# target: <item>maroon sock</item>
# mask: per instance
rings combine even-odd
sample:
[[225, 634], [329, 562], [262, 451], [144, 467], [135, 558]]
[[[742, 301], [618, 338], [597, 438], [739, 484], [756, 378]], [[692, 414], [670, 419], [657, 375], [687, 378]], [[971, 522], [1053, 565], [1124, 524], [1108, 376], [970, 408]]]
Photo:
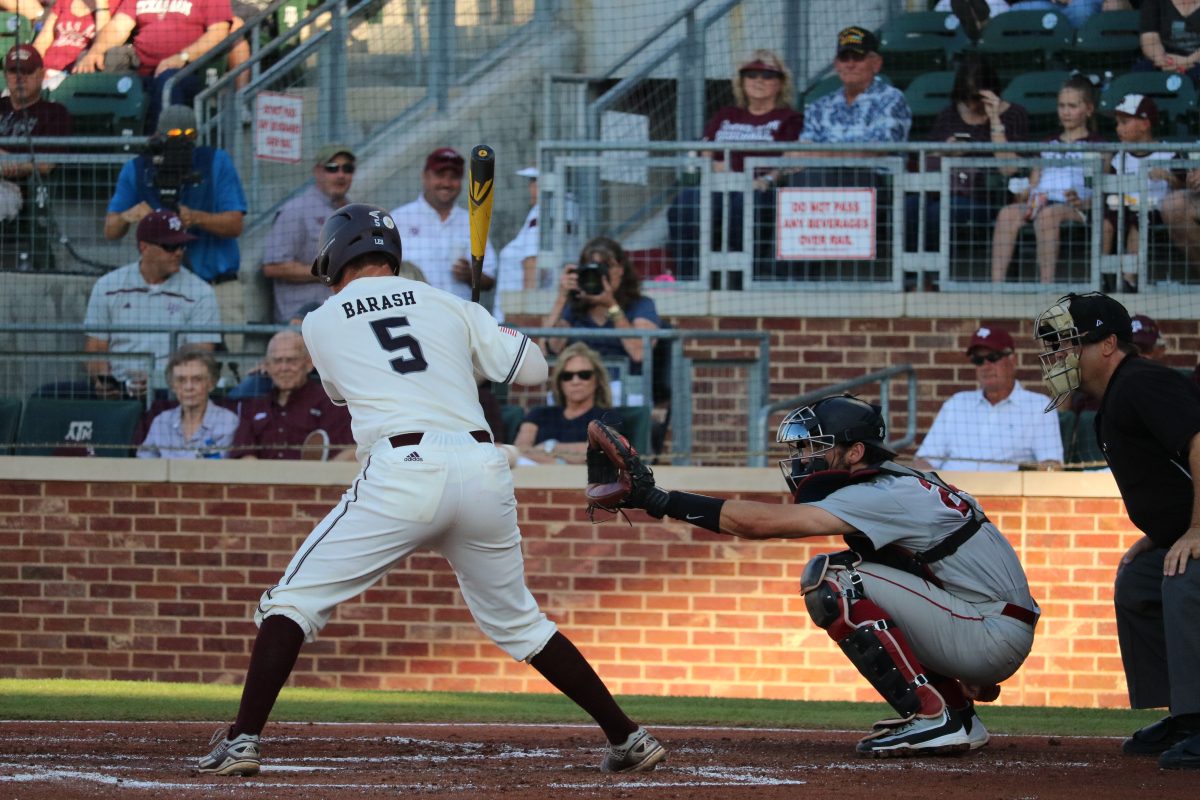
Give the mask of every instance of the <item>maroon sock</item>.
[[927, 676], [933, 686], [942, 696], [948, 707], [954, 710], [962, 710], [968, 706], [969, 702], [963, 691], [961, 681], [932, 673], [928, 673]]
[[298, 624], [289, 618], [281, 615], [270, 615], [263, 620], [254, 645], [236, 721], [230, 729], [230, 739], [244, 733], [260, 735], [279, 693], [294, 666], [304, 640], [304, 633]]
[[620, 708], [605, 685], [584, 657], [567, 637], [557, 631], [539, 653], [529, 663], [556, 688], [588, 713], [601, 727], [610, 743], [622, 744], [638, 726]]

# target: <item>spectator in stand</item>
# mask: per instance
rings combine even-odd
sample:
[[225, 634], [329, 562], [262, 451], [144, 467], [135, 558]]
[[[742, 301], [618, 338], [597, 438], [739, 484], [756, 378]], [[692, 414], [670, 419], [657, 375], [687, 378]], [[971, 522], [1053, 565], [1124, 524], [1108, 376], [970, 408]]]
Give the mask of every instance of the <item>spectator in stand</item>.
[[[577, 264], [567, 264], [561, 275], [558, 296], [543, 322], [544, 327], [565, 327], [577, 329], [636, 330], [654, 330], [662, 327], [653, 299], [641, 295], [640, 279], [620, 243], [606, 237], [596, 237], [585, 244]], [[641, 375], [644, 356], [643, 341], [639, 338], [591, 338], [580, 336], [553, 338], [546, 342], [547, 350], [553, 354], [562, 350], [566, 343], [585, 340], [602, 357], [629, 358], [631, 375]], [[619, 404], [640, 405], [643, 397], [622, 394], [622, 376], [618, 370], [609, 370], [614, 404]]]
[[[1124, 253], [1137, 255], [1139, 247], [1138, 209], [1140, 202], [1139, 193], [1135, 191], [1107, 197], [1103, 223], [1103, 248], [1105, 253], [1116, 253], [1115, 242], [1118, 225], [1122, 225]], [[1114, 108], [1118, 140], [1124, 143], [1154, 143], [1153, 128], [1157, 121], [1158, 112], [1154, 99], [1140, 94], [1126, 94]], [[1150, 225], [1158, 227], [1162, 221], [1158, 207], [1170, 191], [1180, 188], [1185, 181], [1182, 176], [1165, 167], [1157, 167], [1148, 170], [1149, 187], [1148, 196]], [[1173, 151], [1153, 151], [1147, 148], [1140, 150], [1127, 150], [1111, 154], [1109, 168], [1112, 173], [1137, 175], [1144, 161], [1168, 161], [1182, 157]], [[1136, 272], [1125, 272], [1123, 291], [1136, 293], [1138, 276]], [[1125, 208], [1122, 216], [1117, 210], [1122, 204]]]
[[1132, 342], [1141, 356], [1155, 361], [1164, 362], [1166, 357], [1166, 349], [1165, 344], [1160, 335], [1159, 327], [1153, 319], [1146, 315], [1139, 314], [1132, 317], [1131, 321], [1132, 335]]
[[581, 341], [568, 346], [560, 353], [551, 377], [554, 406], [537, 406], [529, 411], [519, 428], [514, 444], [525, 459], [540, 464], [584, 464], [588, 440], [587, 427], [590, 420], [600, 420], [612, 404], [611, 388], [607, 372], [598, 353]]
[[238, 415], [209, 401], [209, 396], [218, 381], [219, 366], [209, 351], [186, 345], [171, 355], [166, 368], [167, 384], [177, 400], [177, 405], [163, 410], [152, 419], [148, 433], [137, 451], [138, 458], [194, 459], [199, 458], [223, 458], [232, 443], [238, 424]]
[[[230, 33], [233, 16], [230, 0], [193, 0], [177, 3], [170, 0], [126, 0], [113, 11], [111, 21], [100, 30], [88, 51], [77, 63], [74, 71], [82, 73], [98, 71], [113, 72], [138, 71], [147, 90], [146, 132], [157, 130], [164, 86], [178, 71], [210, 50]], [[193, 75], [175, 83], [169, 103], [189, 106], [201, 87], [200, 76]], [[132, 34], [132, 46], [123, 46]]]
[[[1032, 223], [1036, 234], [1039, 275], [1042, 283], [1054, 282], [1059, 255], [1060, 226], [1067, 221], [1086, 222], [1087, 203], [1092, 191], [1086, 184], [1084, 168], [1072, 165], [1087, 156], [1084, 151], [1072, 152], [1042, 152], [1040, 158], [1065, 162], [1065, 166], [1052, 166], [1034, 169], [1029, 178], [1030, 188], [1018, 195], [1015, 202], [1003, 208], [998, 215], [993, 238], [992, 271], [993, 282], [1005, 282], [1020, 230], [1027, 223]], [[1058, 115], [1062, 129], [1049, 143], [1102, 142], [1104, 137], [1094, 132], [1095, 89], [1087, 77], [1077, 74], [1069, 77], [1058, 93]]]
[[1173, 245], [1180, 250], [1184, 258], [1184, 264], [1189, 280], [1195, 280], [1200, 274], [1200, 167], [1187, 171], [1182, 189], [1169, 193], [1160, 204], [1160, 211]]
[[[404, 242], [404, 257], [421, 268], [431, 285], [465, 299], [471, 296], [470, 236], [469, 219], [467, 210], [455, 204], [463, 186], [464, 159], [451, 147], [442, 147], [428, 154], [422, 174], [422, 193], [412, 202], [390, 211]], [[481, 291], [489, 291], [496, 286], [497, 257], [489, 241], [486, 245], [480, 285]]]
[[[803, 115], [793, 107], [794, 91], [791, 73], [779, 56], [771, 50], [759, 49], [739, 67], [732, 80], [735, 105], [723, 107], [704, 125], [703, 140], [716, 143], [796, 141], [803, 127]], [[693, 279], [699, 277], [700, 232], [699, 218], [700, 204], [699, 188], [687, 187], [680, 190], [668, 213], [669, 237], [676, 278]], [[778, 174], [776, 170], [761, 170], [755, 181], [755, 254], [770, 259], [774, 249], [774, 187]], [[768, 157], [780, 153], [731, 151], [726, 163], [726, 150], [714, 149], [702, 153], [712, 160], [712, 171], [743, 172], [745, 157]], [[743, 250], [742, 220], [744, 199], [742, 193], [731, 193], [728, 252]], [[714, 243], [724, 236], [722, 193], [712, 193], [712, 229]]]
[[1129, 8], [1128, 3], [1123, 0], [1011, 0], [1007, 3], [1003, 0], [940, 0], [933, 9], [939, 11], [952, 11], [959, 19], [967, 36], [974, 41], [979, 39], [983, 28], [990, 18], [1006, 11], [1056, 10], [1064, 14], [1073, 28], [1078, 29], [1094, 14], [1102, 10]]
[[1048, 469], [1062, 467], [1063, 451], [1057, 416], [1044, 413], [1048, 400], [1046, 396], [1025, 390], [1015, 378], [1016, 359], [1012, 336], [1000, 326], [979, 327], [970, 339], [966, 352], [969, 359], [975, 366], [979, 389], [957, 393], [944, 403], [916, 454], [915, 465], [919, 469], [979, 471], [1010, 471], [1026, 466]]
[[[518, 235], [500, 251], [496, 291], [520, 291], [526, 289], [538, 289], [542, 280], [536, 263], [541, 229], [538, 225], [540, 212], [538, 182], [539, 173], [537, 167], [527, 167], [517, 171], [518, 176], [528, 178], [531, 208]], [[568, 249], [575, 241], [575, 230], [578, 220], [578, 206], [569, 192], [565, 200], [566, 229], [568, 236]]]
[[1134, 70], [1158, 70], [1188, 75], [1194, 81], [1200, 80], [1200, 15], [1195, 14], [1200, 8], [1194, 0], [1141, 0], [1140, 44], [1143, 57], [1134, 66]]
[[[313, 458], [314, 450], [304, 450], [318, 441], [335, 448], [327, 454], [330, 460], [355, 460], [355, 449], [350, 426], [350, 416], [345, 406], [334, 405], [318, 380], [310, 379], [313, 366], [301, 334], [294, 330], [284, 330], [274, 335], [268, 344], [265, 366], [273, 384], [269, 394], [242, 402], [231, 458], [286, 459]], [[318, 460], [325, 460], [323, 453]]]
[[[219, 325], [221, 321], [216, 295], [211, 287], [182, 266], [185, 245], [194, 238], [186, 230], [180, 218], [172, 211], [157, 211], [143, 218], [136, 228], [140, 260], [103, 275], [94, 285], [89, 299], [84, 325], [96, 329], [85, 337], [85, 351], [91, 353], [151, 353], [155, 355], [153, 374], [162, 376], [171, 353], [171, 330], [189, 326]], [[150, 376], [144, 372], [142, 363], [115, 359], [89, 362], [88, 369], [94, 395], [100, 398], [145, 397]], [[183, 334], [180, 340], [210, 351], [221, 336], [215, 333]], [[161, 325], [161, 332], [111, 332], [102, 329], [131, 325]]]
[[352, 149], [346, 145], [333, 144], [322, 147], [317, 153], [313, 169], [314, 183], [282, 206], [275, 216], [263, 252], [263, 275], [273, 283], [275, 323], [285, 324], [297, 315], [297, 310], [312, 303], [322, 304], [331, 294], [331, 290], [312, 275], [312, 263], [315, 257], [321, 228], [329, 215], [349, 202], [348, 197], [356, 167], [356, 158]]
[[193, 110], [185, 106], [169, 106], [161, 115], [153, 146], [162, 151], [163, 163], [156, 165], [151, 154], [141, 154], [123, 165], [105, 218], [104, 236], [112, 241], [123, 237], [131, 226], [153, 211], [165, 208], [175, 209], [188, 230], [194, 233], [186, 251], [189, 268], [199, 277], [215, 286], [226, 323], [237, 325], [245, 323], [243, 291], [238, 281], [240, 254], [237, 239], [242, 233], [247, 204], [242, 184], [229, 154], [224, 149], [195, 145], [196, 123]]
[[[9, 49], [4, 58], [5, 79], [9, 95], [0, 99], [0, 137], [27, 137], [26, 144], [17, 150], [22, 156], [19, 160], [0, 160], [0, 267], [47, 271], [54, 269], [53, 237], [42, 198], [31, 189], [50, 173], [56, 165], [43, 159], [32, 141], [34, 137], [71, 136], [72, 117], [62, 104], [42, 99], [43, 62], [37, 50], [28, 44], [18, 44]], [[14, 151], [0, 149], [0, 154], [9, 155]]]
[[[967, 51], [956, 73], [949, 105], [938, 114], [928, 137], [928, 141], [963, 142], [988, 142], [998, 145], [1010, 142], [1024, 142], [1028, 137], [1028, 114], [1022, 106], [1010, 103], [1000, 98], [1001, 83], [995, 71], [981, 55]], [[987, 170], [975, 168], [959, 168], [951, 175], [950, 218], [952, 226], [989, 226], [995, 217], [995, 211], [988, 199]], [[925, 213], [925, 251], [936, 252], [939, 246], [940, 196], [926, 194]], [[913, 252], [918, 249], [918, 219], [920, 194], [913, 193], [906, 196], [906, 250]], [[932, 172], [940, 169], [941, 156], [932, 154], [926, 158], [924, 170]], [[1016, 153], [999, 152], [992, 154], [997, 158], [1014, 158]], [[1015, 173], [1015, 168], [1000, 168], [995, 171], [1007, 176]]]
[[[91, 45], [97, 34], [110, 20], [109, 0], [57, 0], [42, 21], [42, 27], [32, 43], [34, 48], [41, 54], [46, 66], [44, 85], [45, 90], [53, 91], [69, 74], [77, 61]], [[110, 0], [116, 4], [120, 0]]]

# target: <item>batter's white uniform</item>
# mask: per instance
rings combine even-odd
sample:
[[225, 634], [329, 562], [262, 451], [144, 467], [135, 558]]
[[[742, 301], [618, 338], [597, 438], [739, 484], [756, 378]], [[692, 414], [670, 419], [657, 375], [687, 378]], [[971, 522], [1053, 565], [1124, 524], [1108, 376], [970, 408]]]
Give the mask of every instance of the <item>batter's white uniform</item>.
[[[525, 586], [515, 499], [507, 458], [495, 445], [478, 441], [469, 433], [488, 430], [478, 398], [474, 372], [502, 384], [513, 381], [533, 344], [523, 334], [499, 326], [485, 309], [420, 282], [390, 276], [357, 278], [306, 317], [301, 328], [308, 350], [332, 401], [349, 406], [361, 470], [336, 507], [314, 529], [293, 558], [279, 584], [264, 593], [255, 616], [258, 623], [268, 614], [284, 614], [297, 623], [311, 642], [339, 603], [363, 592], [412, 551], [424, 545], [444, 555], [454, 570], [467, 603], [480, 629], [516, 660], [527, 660], [538, 653], [556, 631]], [[420, 441], [396, 447], [388, 437], [419, 433]]]
[[[1032, 649], [1034, 626], [1004, 613], [1008, 604], [1037, 613], [1026, 577], [1014, 550], [993, 523], [987, 522], [953, 554], [928, 565], [943, 588], [902, 570], [866, 561], [855, 569], [862, 576], [864, 596], [886, 611], [905, 635], [921, 665], [942, 675], [978, 685], [997, 684], [1014, 674]], [[844, 487], [811, 505], [822, 508], [866, 535], [877, 550], [895, 544], [915, 553], [928, 551], [970, 520], [975, 500], [963, 491], [948, 492], [932, 482], [915, 477], [883, 475], [872, 480]], [[828, 574], [846, 590], [853, 586], [848, 572], [840, 570]]]

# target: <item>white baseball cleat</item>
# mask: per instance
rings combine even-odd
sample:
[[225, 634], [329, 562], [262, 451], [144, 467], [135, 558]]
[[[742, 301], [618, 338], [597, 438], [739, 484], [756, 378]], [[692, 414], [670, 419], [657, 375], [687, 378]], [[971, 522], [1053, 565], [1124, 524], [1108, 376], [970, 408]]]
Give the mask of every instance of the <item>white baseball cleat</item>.
[[902, 757], [926, 755], [947, 755], [967, 752], [972, 746], [971, 738], [964, 724], [954, 711], [946, 707], [941, 713], [932, 717], [915, 717], [907, 721], [879, 728], [873, 733], [858, 742], [855, 749], [860, 755], [872, 757]]
[[227, 738], [229, 727], [221, 726], [214, 734], [209, 743], [213, 748], [210, 753], [198, 761], [198, 772], [227, 776], [238, 776], [249, 777], [259, 774], [261, 761], [260, 746], [260, 736], [243, 733], [232, 739]]
[[665, 758], [667, 750], [643, 727], [638, 727], [622, 745], [609, 745], [601, 766], [602, 772], [620, 773], [652, 771], [657, 764]]

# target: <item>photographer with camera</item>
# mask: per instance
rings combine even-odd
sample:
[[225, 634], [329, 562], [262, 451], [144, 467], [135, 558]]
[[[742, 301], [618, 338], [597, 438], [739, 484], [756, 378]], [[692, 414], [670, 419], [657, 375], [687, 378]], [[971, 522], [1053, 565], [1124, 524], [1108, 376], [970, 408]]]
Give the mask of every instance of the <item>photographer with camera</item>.
[[[564, 327], [584, 329], [631, 329], [654, 330], [662, 326], [653, 300], [641, 294], [639, 277], [620, 244], [611, 238], [595, 237], [587, 242], [581, 252], [578, 264], [567, 264], [560, 279], [559, 292], [554, 304], [543, 323], [545, 327]], [[560, 352], [567, 343], [584, 341], [603, 357], [629, 357], [631, 374], [640, 375], [645, 352], [641, 338], [588, 338], [584, 336], [552, 338], [546, 343], [551, 354]], [[620, 395], [619, 370], [609, 370], [614, 386], [614, 395]], [[641, 398], [626, 397], [630, 404], [637, 404]]]
[[186, 251], [186, 264], [190, 270], [215, 288], [225, 321], [235, 325], [244, 323], [244, 302], [238, 276], [240, 254], [237, 239], [242, 232], [247, 203], [241, 182], [230, 156], [224, 149], [196, 145], [196, 124], [194, 112], [188, 107], [175, 105], [167, 107], [160, 116], [156, 135], [151, 138], [146, 152], [125, 163], [119, 175], [115, 192], [108, 205], [104, 229], [105, 238], [112, 240], [121, 239], [131, 227], [153, 211], [165, 209], [176, 212], [186, 228], [196, 238], [189, 242]]

